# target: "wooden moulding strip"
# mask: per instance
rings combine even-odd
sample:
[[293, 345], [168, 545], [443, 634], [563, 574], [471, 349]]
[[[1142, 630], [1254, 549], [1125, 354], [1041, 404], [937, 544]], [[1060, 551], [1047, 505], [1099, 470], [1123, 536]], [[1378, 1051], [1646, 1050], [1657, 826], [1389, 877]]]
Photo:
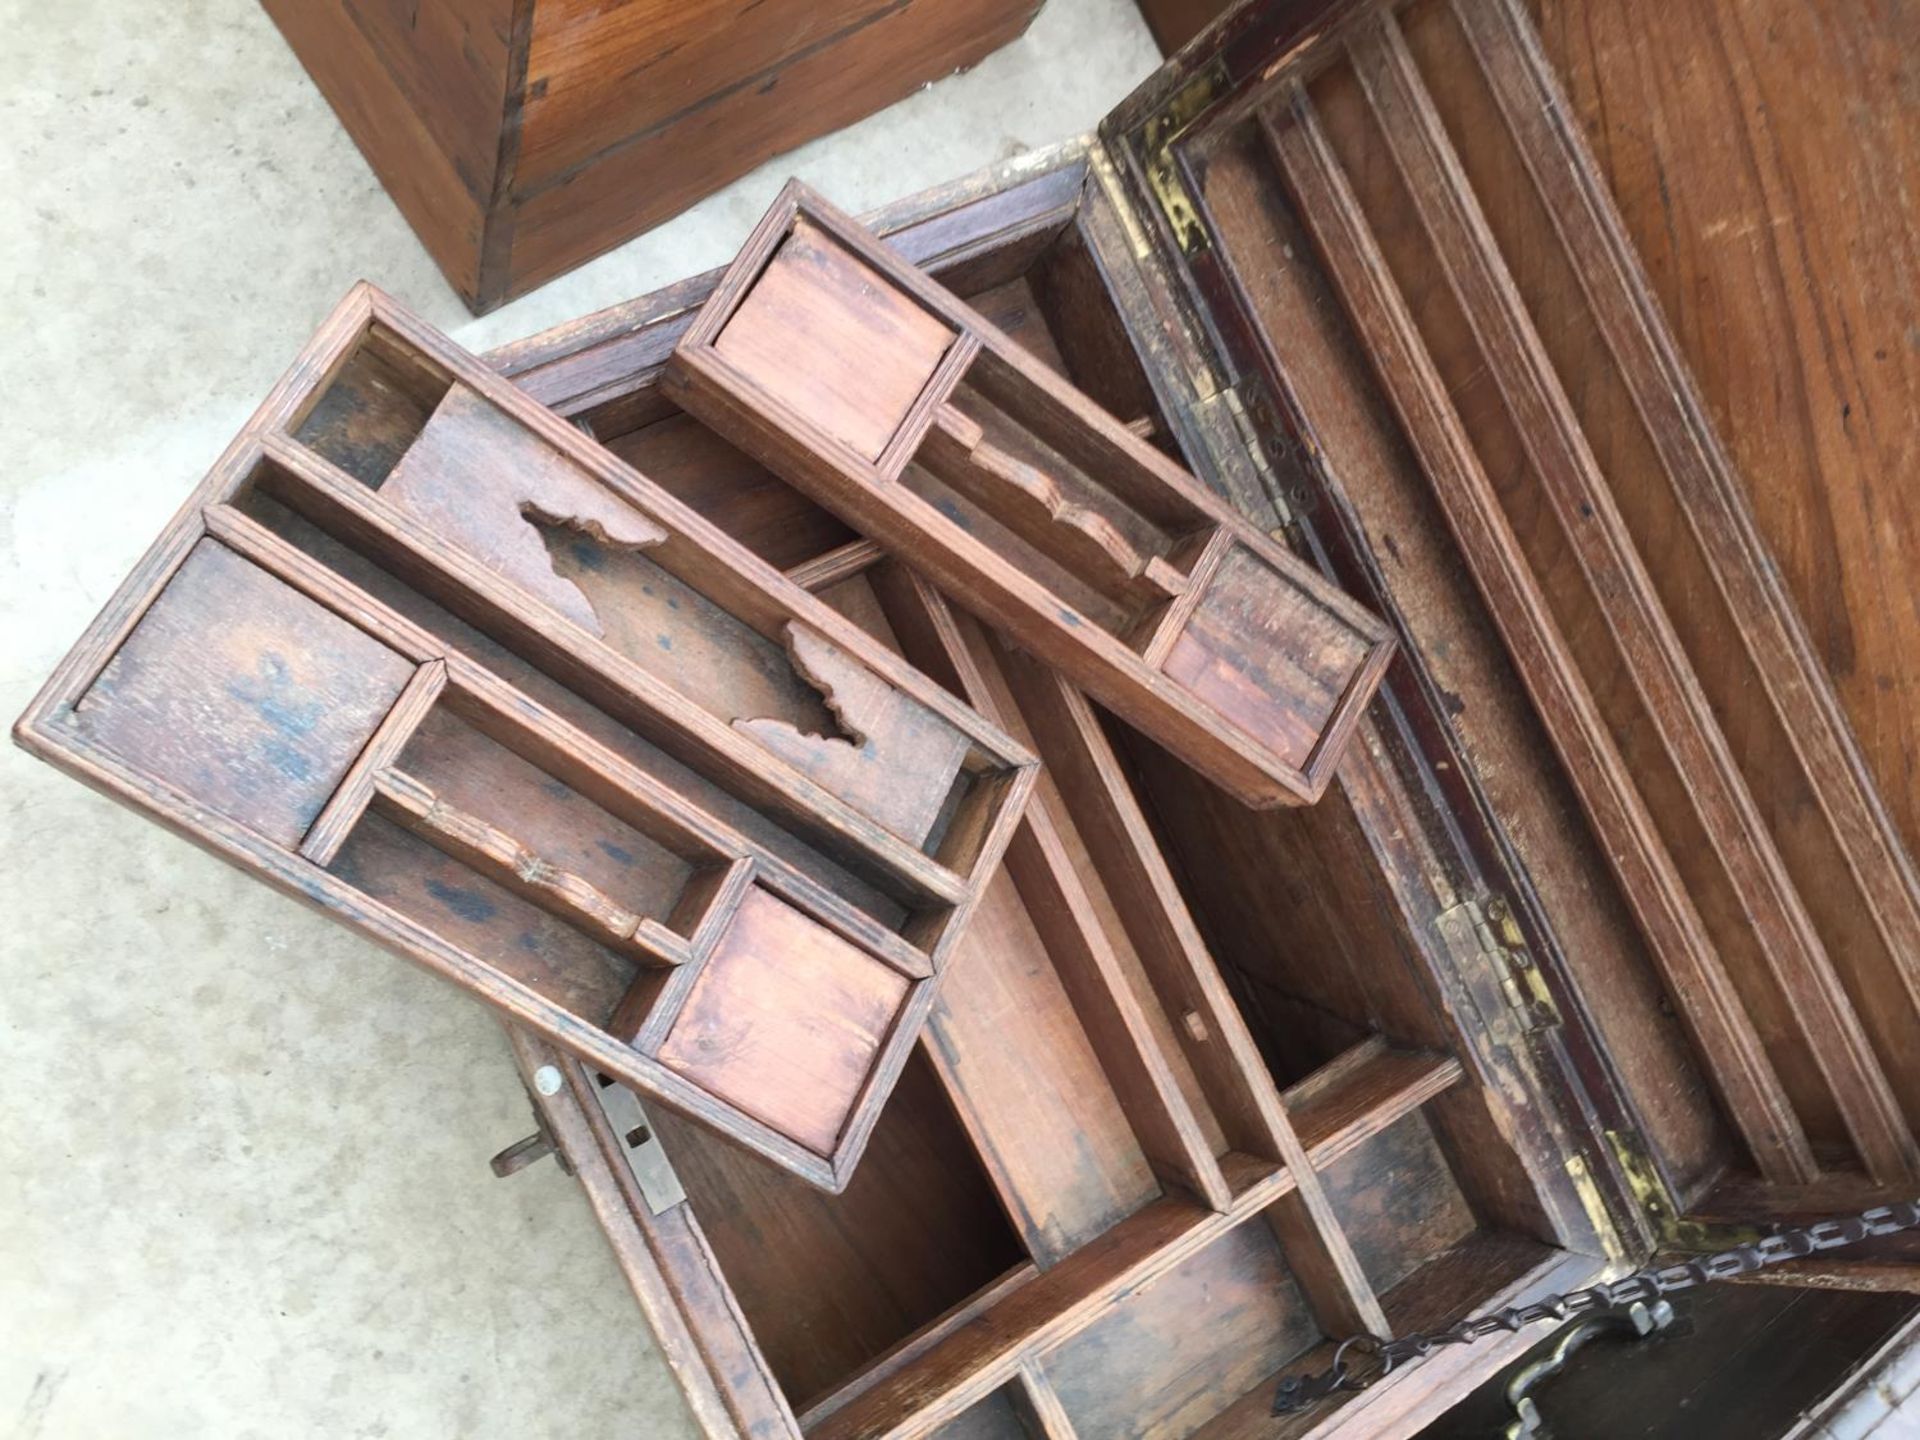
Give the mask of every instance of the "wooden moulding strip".
[[1810, 1144], [1777, 1073], [1711, 941], [1623, 759], [1562, 637], [1398, 288], [1310, 100], [1294, 85], [1279, 103], [1286, 108], [1260, 114], [1262, 133], [1359, 337], [1364, 342], [1387, 395], [1460, 545], [1570, 778], [1604, 844], [1669, 986], [1723, 1090], [1728, 1111], [1761, 1172], [1776, 1181], [1808, 1181], [1819, 1172]]
[[1238, 1224], [1257, 1222], [1259, 1212], [1293, 1187], [1290, 1173], [1276, 1169], [1267, 1181], [1244, 1192], [1226, 1213], [1211, 1212], [1180, 1199], [1163, 1199], [1136, 1213], [1048, 1270], [810, 1430], [811, 1440], [899, 1440], [924, 1435], [1016, 1377], [1025, 1361], [1043, 1353], [1083, 1329], [1120, 1298], [1164, 1274]]
[[1270, 1219], [1291, 1266], [1326, 1333], [1387, 1333], [1385, 1316], [1284, 1108], [1269, 1071], [1195, 924], [1135, 795], [1089, 702], [1053, 671], [1003, 649], [999, 668], [1063, 802], [1101, 876], [1158, 999], [1174, 1022], [1171, 1027], [1227, 1135], [1237, 1149], [1284, 1163], [1296, 1175], [1296, 1190], [1276, 1203]]
[[1385, 15], [1363, 26], [1348, 47], [1355, 70], [1429, 242], [1467, 321], [1598, 606], [1629, 662], [1629, 673], [1743, 910], [1743, 914], [1869, 1171], [1888, 1184], [1920, 1178], [1920, 1148], [1750, 793], [1554, 370], [1396, 23]]
[[1912, 1009], [1920, 1009], [1920, 880], [1884, 807], [1826, 674], [1754, 521], [1742, 487], [1673, 341], [1628, 235], [1563, 99], [1523, 10], [1509, 0], [1455, 5], [1455, 12], [1517, 148], [1584, 285], [1593, 318], [1606, 339], [1667, 475], [1675, 501], [1689, 522], [1785, 733], [1885, 942], [1889, 967]]
[[966, 880], [858, 815], [818, 785], [781, 765], [773, 756], [627, 658], [557, 616], [517, 601], [517, 591], [494, 573], [378, 501], [374, 492], [295, 440], [273, 435], [264, 442], [268, 454], [311, 498], [362, 539], [391, 552], [412, 576], [427, 570], [490, 620], [512, 628], [516, 648], [543, 669], [556, 669], [591, 691], [586, 698], [602, 701], [661, 736], [679, 738], [694, 749], [718, 783], [807, 827], [824, 832], [925, 903], [957, 905], [968, 897]]
[[447, 671], [444, 661], [432, 660], [417, 669], [350, 768], [298, 847], [300, 855], [324, 867], [332, 863], [349, 834], [363, 816], [377, 791], [379, 774], [394, 763], [445, 689]]
[[1314, 1168], [1321, 1171], [1460, 1081], [1465, 1073], [1458, 1059], [1444, 1055], [1390, 1048], [1382, 1036], [1360, 1043], [1285, 1092], [1284, 1099]]
[[[1062, 668], [1130, 722], [1156, 736], [1252, 806], [1298, 805], [1317, 801], [1391, 657], [1394, 642], [1385, 625], [1219, 501], [1165, 456], [1141, 440], [922, 274], [901, 262], [804, 187], [791, 183], [751, 236], [732, 269], [677, 348], [662, 389], [688, 410], [729, 434], [829, 508], [912, 563], [1049, 663]], [[917, 447], [952, 376], [943, 365], [875, 464], [757, 386], [722, 354], [714, 342], [801, 213], [807, 220], [956, 332], [955, 353], [971, 342], [981, 346], [980, 360], [1004, 371], [1021, 389], [1024, 408], [1044, 416], [1058, 413], [1099, 433], [1089, 442], [1124, 457], [1127, 484], [1152, 487], [1160, 499], [1143, 507], [1150, 514], [1180, 506], [1195, 516], [1194, 526], [1219, 525], [1363, 640], [1366, 650], [1302, 766], [1285, 761], [1214, 709], [1158, 675], [1125, 640], [1067, 608], [1051, 590], [1000, 557], [929, 503], [900, 487], [886, 461], [900, 465]]]

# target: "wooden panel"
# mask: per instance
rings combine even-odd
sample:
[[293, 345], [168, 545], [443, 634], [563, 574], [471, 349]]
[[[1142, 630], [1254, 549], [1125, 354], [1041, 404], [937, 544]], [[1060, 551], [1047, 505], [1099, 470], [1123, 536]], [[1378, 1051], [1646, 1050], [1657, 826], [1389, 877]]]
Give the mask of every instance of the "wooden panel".
[[297, 845], [415, 669], [403, 657], [212, 540], [200, 541], [93, 684], [73, 705], [71, 724], [76, 733], [214, 810], [287, 847]]
[[905, 999], [907, 979], [764, 890], [750, 890], [714, 946], [680, 1013], [657, 1052], [660, 1060], [826, 1156], [831, 1153]]
[[[1029, 1248], [1042, 1265], [1055, 1262], [1160, 1196], [1161, 1188], [1070, 1002], [1052, 961], [1009, 876], [992, 880], [966, 937], [959, 945], [928, 1026], [927, 1044], [943, 1071]], [[1007, 1053], [1046, 1057], [1044, 1063], [1007, 1065]]]
[[[500, 213], [501, 252], [483, 301], [488, 306], [533, 287], [660, 222], [774, 156], [871, 113], [958, 69], [968, 67], [1021, 34], [1039, 7], [1031, 0], [899, 0], [817, 43], [791, 47], [763, 70], [711, 70], [693, 91], [632, 81], [616, 71], [610, 80], [620, 106], [664, 100], [675, 108], [657, 122], [634, 126], [579, 165], [544, 176], [517, 176], [507, 208]], [[645, 5], [598, 10], [597, 19], [618, 24], [624, 13], [718, 19], [725, 23], [709, 37], [726, 53], [747, 33], [777, 33], [759, 18], [734, 23], [739, 0], [703, 0], [700, 5]], [[538, 98], [536, 78], [526, 90], [530, 107]], [[814, 9], [782, 0], [789, 11]]]
[[798, 1407], [827, 1392], [901, 1340], [1022, 1262], [1022, 1252], [929, 1064], [917, 1057], [906, 1069], [875, 1130], [864, 1161], [844, 1192], [830, 1196], [729, 1144], [666, 1115], [659, 1122], [663, 1143], [713, 1250], [714, 1257], [785, 1395]]
[[1429, 1262], [1450, 1251], [1478, 1229], [1478, 1222], [1423, 1114], [1413, 1110], [1338, 1159], [1322, 1173], [1323, 1182], [1370, 1283], [1383, 1296]]
[[1311, 242], [1273, 178], [1271, 159], [1257, 131], [1249, 127], [1209, 154], [1204, 203], [1250, 308], [1267, 333], [1288, 337], [1278, 374], [1301, 408], [1313, 448], [1325, 458], [1333, 502], [1352, 512], [1407, 634], [1443, 703], [1464, 763], [1451, 768], [1474, 778], [1535, 888], [1565, 956], [1578, 956], [1585, 1005], [1618, 1072], [1631, 1078], [1637, 1123], [1679, 1194], [1689, 1192], [1725, 1165], [1732, 1142], [1715, 1106], [1701, 1101], [1710, 1088], [1681, 1023], [1662, 1002], [1661, 979], [1495, 626], [1454, 546], [1442, 512], [1326, 277], [1310, 262]]
[[[715, 339], [714, 346], [747, 379], [780, 403], [800, 412], [866, 459], [876, 459], [905, 418], [956, 334], [952, 328], [885, 282], [847, 250], [800, 220]], [[808, 336], [809, 352], [805, 364], [796, 364], [795, 336]], [[865, 303], [848, 305], [848, 296], [860, 296]]]
[[1315, 79], [1312, 101], [1268, 112], [1267, 133], [1285, 177], [1468, 555], [1663, 967], [1764, 1172], [1792, 1181], [1808, 1178], [1812, 1143], [1846, 1150], [1888, 1182], [1915, 1171], [1913, 1043], [1920, 1026], [1920, 980], [1912, 960], [1916, 887], [1809, 654], [1659, 322], [1578, 139], [1549, 121], [1555, 85], [1513, 6], [1419, 4], [1394, 21], [1358, 23], [1341, 62]]
[[1319, 609], [1252, 553], [1236, 548], [1227, 552], [1167, 655], [1163, 672], [1293, 764], [1304, 768], [1345, 694], [1345, 686], [1359, 667], [1369, 641], [1337, 617]]
[[1043, 1355], [1040, 1364], [1082, 1440], [1180, 1440], [1321, 1337], [1270, 1232], [1257, 1222], [1236, 1227], [1168, 1273], [1123, 1298], [1072, 1339]]
[[[814, 498], [911, 561], [962, 601], [1252, 805], [1301, 804], [1317, 799], [1392, 650], [1380, 623], [1215, 499], [1187, 474], [797, 183], [787, 187], [675, 351], [663, 385], [681, 405], [727, 432]], [[867, 310], [925, 309], [961, 334], [903, 419], [898, 394], [839, 393], [815, 404], [788, 404], [732, 361], [724, 342], [741, 314], [763, 326], [780, 316], [752, 308], [785, 246], [799, 233], [819, 234], [881, 283], [821, 270], [821, 285], [838, 285], [829, 307], [859, 334]], [[1273, 677], [1257, 713], [1234, 690], [1235, 715], [1164, 677], [1161, 666], [1229, 550], [1271, 570], [1263, 582], [1312, 619], [1311, 660], [1298, 675], [1277, 658], [1241, 667]], [[770, 358], [800, 375], [824, 363], [811, 352], [835, 327], [789, 325]], [[1039, 466], [1006, 451], [975, 411], [983, 400], [1059, 459]], [[1183, 654], [1188, 672], [1208, 677], [1225, 650], [1198, 640]], [[964, 512], [927, 481], [970, 476]], [[900, 361], [917, 382], [932, 356], [908, 345]], [[996, 533], [976, 533], [975, 516], [998, 513]], [[1264, 633], [1252, 648], [1259, 658], [1278, 648]], [[1268, 742], [1278, 732], [1290, 737], [1284, 754]], [[1009, 553], [1002, 536], [1020, 538], [1027, 548]], [[1282, 708], [1296, 712], [1283, 723], [1269, 713]], [[1290, 625], [1286, 654], [1300, 637]]]
[[1715, 431], [1724, 443], [1744, 503], [1796, 606], [1909, 851], [1920, 842], [1920, 607], [1911, 578], [1920, 568], [1920, 511], [1915, 511], [1913, 414], [1920, 364], [1911, 338], [1920, 313], [1916, 284], [1920, 141], [1900, 104], [1835, 105], [1837, 95], [1911, 95], [1920, 33], [1906, 7], [1876, 4], [1831, 9], [1764, 0], [1727, 10], [1610, 0], [1558, 0], [1537, 6], [1539, 45], [1567, 100], [1561, 114], [1583, 132], [1606, 192]]
[[380, 486], [381, 499], [397, 507], [594, 634], [604, 633], [600, 619], [577, 586], [557, 572], [539, 526], [544, 522], [599, 536], [612, 548], [642, 548], [666, 541], [666, 532], [502, 412], [456, 384], [447, 393]]

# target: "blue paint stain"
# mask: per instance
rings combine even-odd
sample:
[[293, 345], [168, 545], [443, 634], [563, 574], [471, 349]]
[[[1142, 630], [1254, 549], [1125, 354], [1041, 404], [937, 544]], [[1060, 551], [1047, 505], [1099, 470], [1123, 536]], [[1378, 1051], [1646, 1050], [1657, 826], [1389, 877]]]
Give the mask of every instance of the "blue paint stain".
[[623, 865], [631, 865], [635, 863], [635, 857], [631, 852], [616, 843], [603, 839], [596, 842], [599, 849], [610, 858]]
[[581, 568], [590, 572], [599, 572], [605, 567], [605, 553], [588, 539], [581, 537], [573, 540], [569, 547], [572, 558]]
[[302, 781], [310, 777], [309, 761], [300, 754], [295, 743], [313, 732], [326, 712], [325, 704], [298, 684], [284, 658], [270, 652], [259, 657], [257, 676], [250, 680], [236, 680], [226, 687], [231, 697], [250, 707], [280, 736], [265, 746], [268, 761], [291, 779]]
[[266, 741], [262, 748], [263, 756], [276, 771], [291, 781], [303, 783], [312, 777], [312, 766], [309, 758], [287, 740], [276, 736]]
[[483, 896], [471, 891], [447, 884], [436, 879], [428, 879], [425, 884], [429, 894], [462, 919], [474, 923], [483, 923], [497, 915], [497, 907]]
[[518, 947], [527, 952], [537, 954], [539, 950], [539, 942], [531, 931], [523, 931], [517, 938], [516, 943]]
[[678, 611], [681, 607], [681, 602], [677, 597], [669, 596], [667, 600], [668, 607], [672, 610]]
[[935, 501], [935, 507], [947, 518], [964, 530], [971, 531], [973, 527], [969, 518], [960, 509], [955, 501], [949, 498], [941, 497]]
[[663, 634], [657, 635], [657, 642], [662, 649], [670, 651], [673, 649], [673, 643], [670, 636]]

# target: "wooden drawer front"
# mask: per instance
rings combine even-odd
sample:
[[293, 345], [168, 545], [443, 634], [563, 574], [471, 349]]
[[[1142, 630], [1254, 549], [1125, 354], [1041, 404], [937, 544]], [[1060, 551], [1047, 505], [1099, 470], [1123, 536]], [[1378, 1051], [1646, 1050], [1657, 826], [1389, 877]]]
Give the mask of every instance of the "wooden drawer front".
[[1019, 745], [587, 438], [514, 391], [374, 290], [352, 294], [19, 725], [20, 739], [36, 750], [464, 986], [617, 1076], [824, 1187], [844, 1185], [934, 1000], [935, 982], [1013, 832], [1036, 767]]
[[1207, 493], [1189, 476], [959, 302], [801, 187], [790, 185], [678, 347], [667, 374], [667, 391], [834, 512], [914, 564], [1105, 702], [1253, 806], [1311, 803], [1322, 791], [1392, 652], [1381, 623]]

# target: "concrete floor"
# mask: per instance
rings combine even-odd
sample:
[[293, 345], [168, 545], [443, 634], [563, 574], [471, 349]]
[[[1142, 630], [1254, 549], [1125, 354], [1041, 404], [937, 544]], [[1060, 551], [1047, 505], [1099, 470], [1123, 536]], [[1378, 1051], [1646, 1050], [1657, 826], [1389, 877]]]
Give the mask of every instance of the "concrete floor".
[[[0, 1126], [0, 1434], [14, 1437], [679, 1436], [693, 1433], [674, 1386], [575, 1186], [550, 1166], [496, 1183], [484, 1160], [529, 1127], [500, 1029], [482, 1008], [7, 747], [0, 755], [0, 1059], [8, 1101]], [[15, 716], [326, 311], [357, 276], [374, 278], [476, 350], [639, 293], [727, 258], [789, 172], [856, 211], [1089, 127], [1156, 63], [1152, 44], [1128, 0], [1051, 0], [1027, 37], [976, 68], [761, 170], [666, 226], [481, 322], [467, 316], [252, 0], [0, 0], [11, 60], [0, 98], [0, 283], [7, 329], [0, 345], [0, 713]]]

